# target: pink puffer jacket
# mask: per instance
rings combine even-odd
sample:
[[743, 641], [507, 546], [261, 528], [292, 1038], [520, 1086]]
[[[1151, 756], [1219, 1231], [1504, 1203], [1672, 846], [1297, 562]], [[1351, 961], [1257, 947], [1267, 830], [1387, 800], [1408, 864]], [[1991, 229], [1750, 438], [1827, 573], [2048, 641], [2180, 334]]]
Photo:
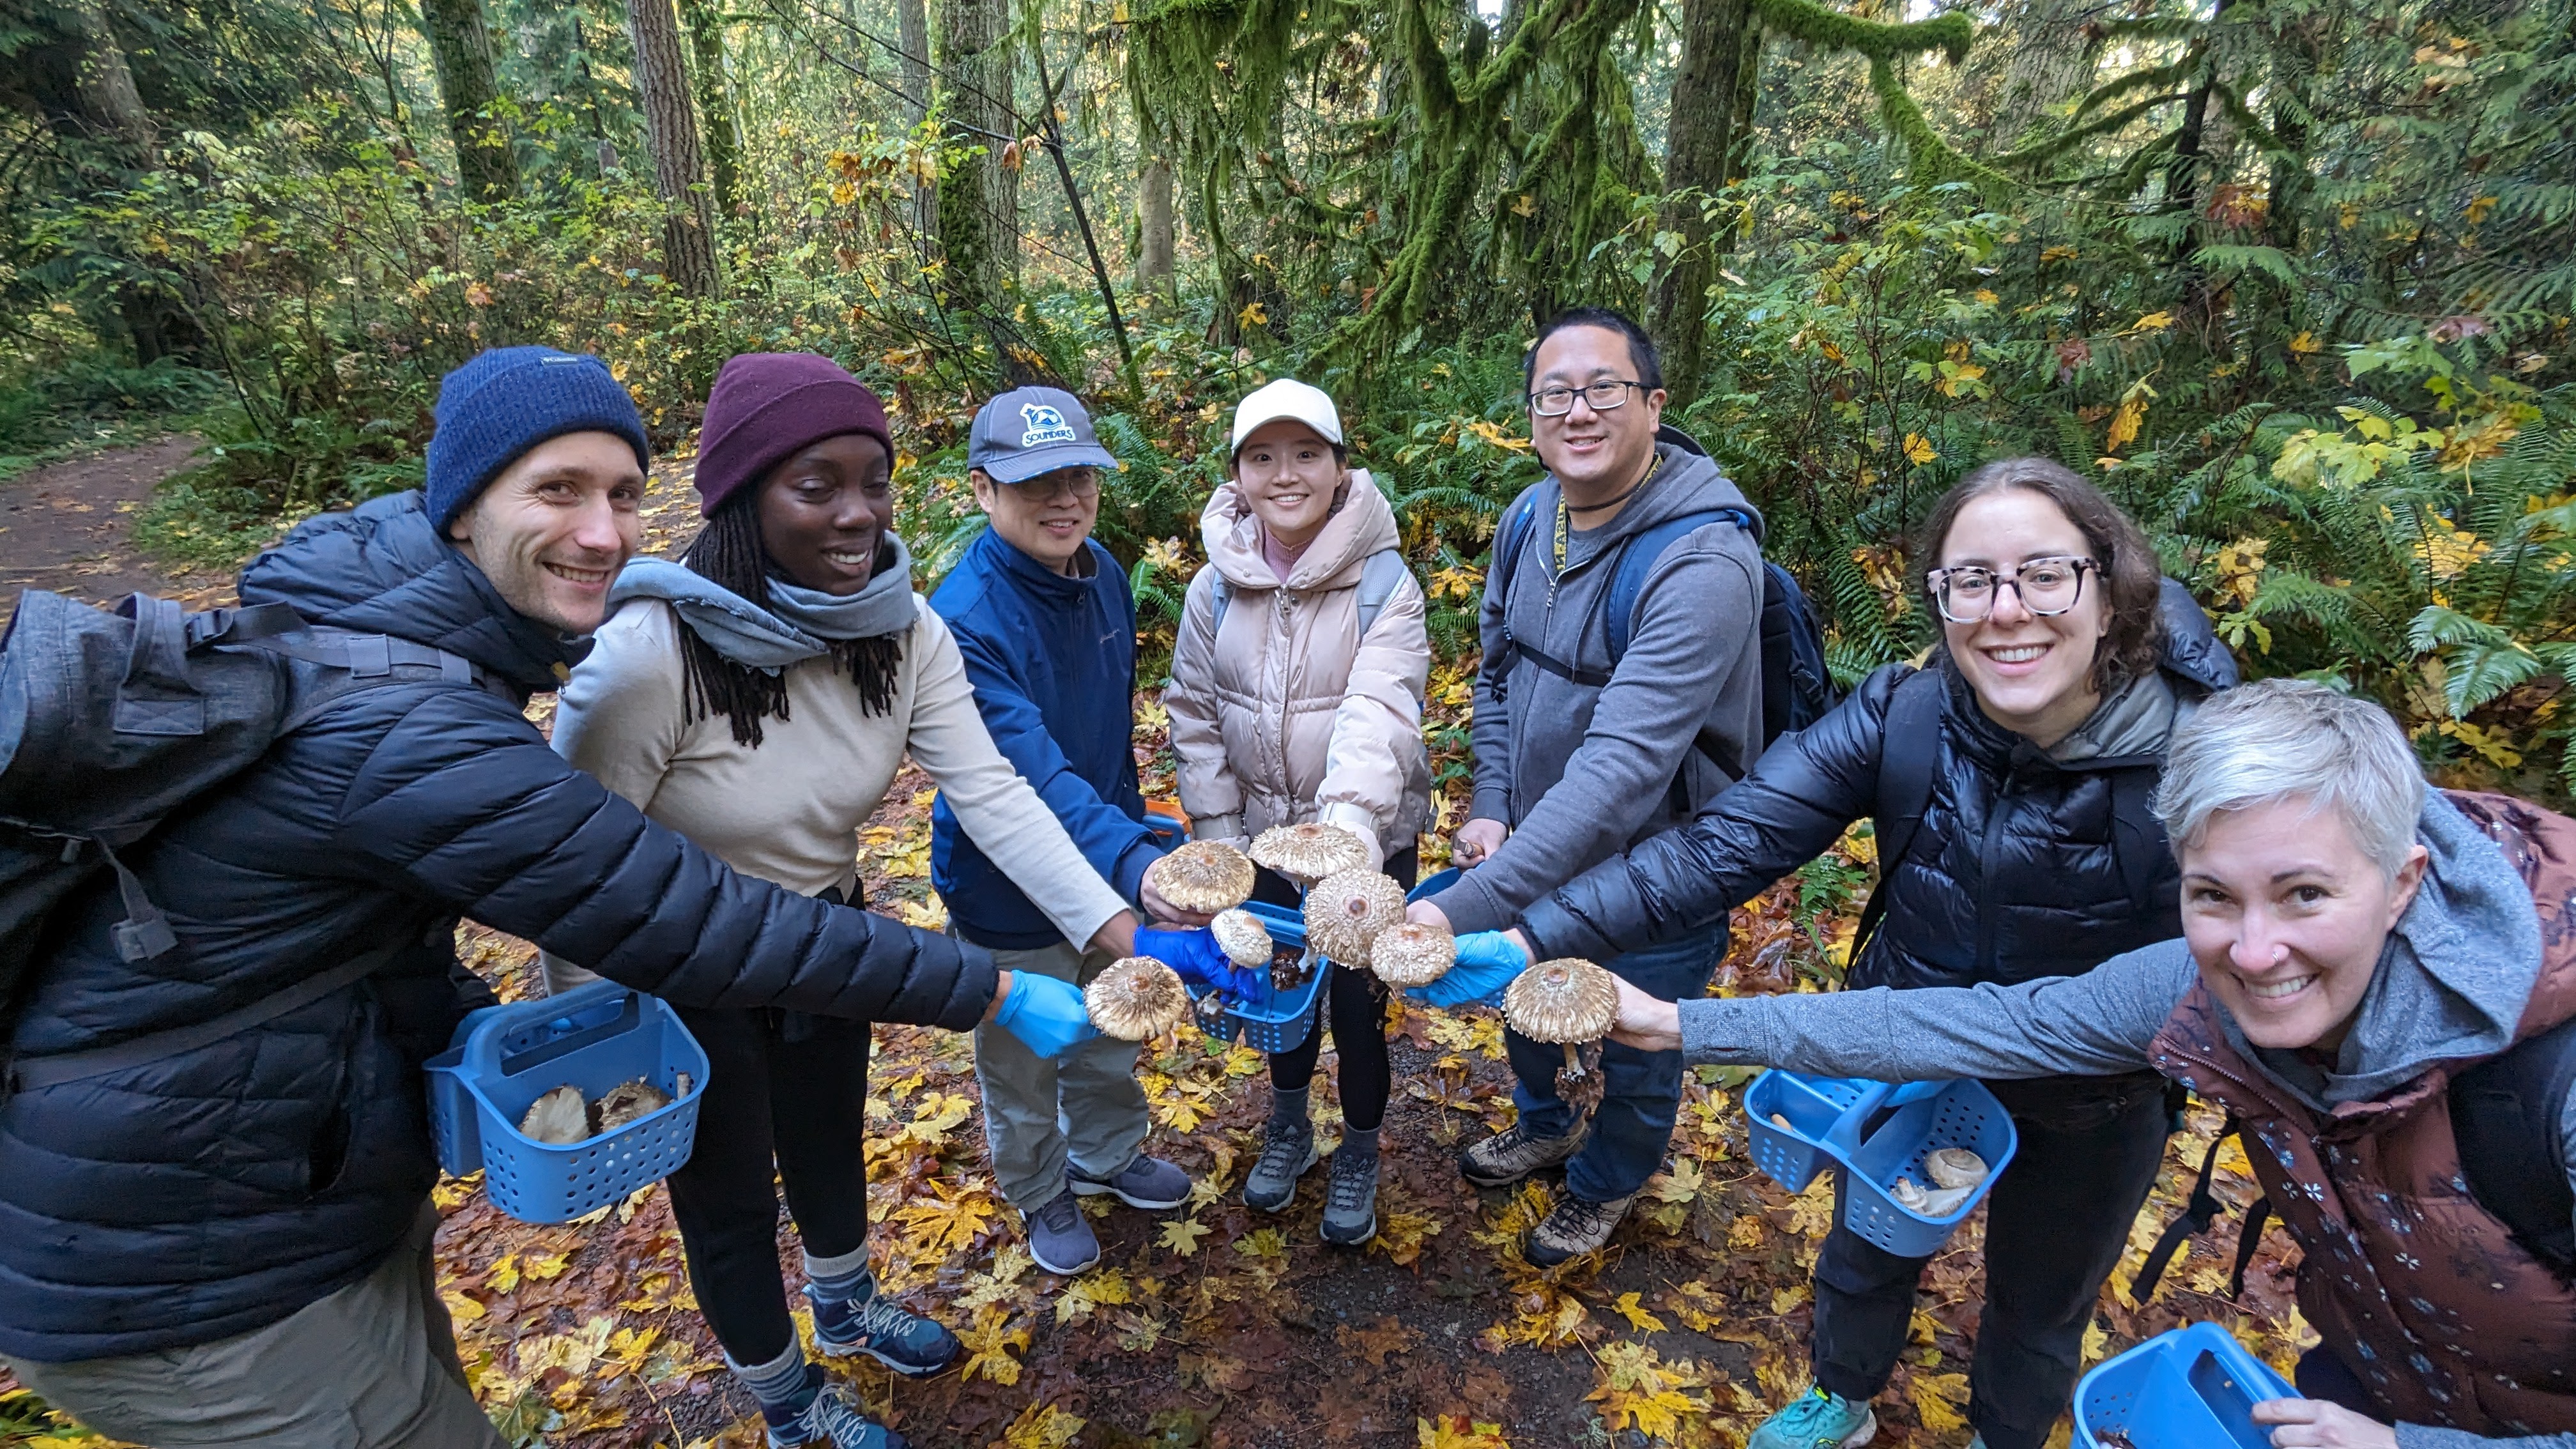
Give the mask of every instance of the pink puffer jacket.
[[[1190, 584], [1166, 695], [1182, 805], [1201, 837], [1225, 838], [1315, 819], [1349, 828], [1377, 847], [1381, 860], [1413, 844], [1429, 813], [1429, 767], [1420, 728], [1429, 666], [1424, 593], [1407, 572], [1362, 638], [1358, 589], [1368, 557], [1400, 542], [1392, 509], [1365, 470], [1354, 470], [1343, 500], [1283, 585], [1264, 558], [1259, 526], [1232, 483], [1219, 486], [1202, 515], [1202, 531], [1210, 562]], [[1233, 590], [1221, 627], [1215, 617], [1215, 581], [1221, 573]]]

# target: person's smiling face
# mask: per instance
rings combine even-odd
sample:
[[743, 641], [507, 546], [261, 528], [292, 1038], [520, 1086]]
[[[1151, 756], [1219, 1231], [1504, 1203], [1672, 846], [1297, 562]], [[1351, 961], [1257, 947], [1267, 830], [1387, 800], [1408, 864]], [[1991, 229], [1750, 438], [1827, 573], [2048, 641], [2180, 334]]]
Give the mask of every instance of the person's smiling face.
[[826, 438], [807, 446], [768, 472], [756, 493], [761, 544], [771, 560], [796, 585], [841, 597], [865, 589], [893, 518], [889, 460], [884, 445], [871, 434], [851, 433]]
[[1621, 406], [1596, 411], [1579, 391], [1595, 383], [1638, 381], [1637, 363], [1626, 336], [1603, 326], [1575, 325], [1554, 332], [1541, 343], [1532, 360], [1529, 388], [1532, 395], [1554, 386], [1576, 389], [1570, 411], [1558, 417], [1532, 413], [1533, 440], [1541, 461], [1575, 494], [1588, 498], [1615, 493], [1638, 480], [1653, 453], [1666, 392], [1628, 386]]
[[1099, 475], [1096, 468], [1088, 465], [1055, 470], [1017, 484], [1000, 482], [979, 468], [969, 474], [978, 504], [987, 515], [994, 533], [1042, 566], [1060, 574], [1070, 574], [1096, 522], [1099, 505]]
[[[2031, 613], [2017, 587], [1996, 587], [1987, 617], [1970, 623], [1942, 622], [1946, 647], [1988, 718], [2046, 748], [2081, 725], [2100, 700], [2091, 678], [2099, 646], [2111, 623], [2107, 595], [2094, 569], [2082, 575], [2078, 600], [2067, 612], [2045, 617]], [[1961, 507], [1940, 547], [1938, 567], [2010, 571], [2035, 558], [2090, 558], [2094, 549], [2080, 528], [2046, 494], [2008, 487], [1979, 497]]]
[[629, 442], [605, 431], [583, 431], [550, 438], [515, 459], [449, 524], [448, 535], [516, 612], [570, 635], [588, 635], [604, 620], [610, 584], [641, 543], [640, 503], [647, 481]]
[[1331, 444], [1305, 423], [1292, 419], [1276, 419], [1253, 430], [1235, 453], [1233, 463], [1238, 488], [1247, 506], [1281, 545], [1292, 550], [1302, 548], [1320, 533], [1331, 514], [1340, 486], [1348, 477]]
[[2414, 898], [2429, 856], [2416, 844], [2393, 879], [2364, 852], [2339, 810], [2316, 810], [2306, 798], [2291, 798], [2213, 814], [2197, 839], [2179, 847], [2183, 929], [2204, 983], [2258, 1048], [2331, 1050], [2341, 1045], [2370, 983], [2387, 937]]

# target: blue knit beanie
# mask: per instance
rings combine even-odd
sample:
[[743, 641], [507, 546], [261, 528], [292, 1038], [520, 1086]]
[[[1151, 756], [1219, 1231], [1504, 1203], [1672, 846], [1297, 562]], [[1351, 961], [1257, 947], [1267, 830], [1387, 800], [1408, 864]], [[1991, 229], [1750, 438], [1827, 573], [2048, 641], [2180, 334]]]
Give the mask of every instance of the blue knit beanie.
[[425, 494], [428, 514], [441, 532], [501, 471], [532, 448], [552, 438], [580, 431], [607, 431], [629, 442], [641, 467], [650, 468], [650, 452], [643, 422], [631, 397], [599, 358], [537, 346], [521, 346], [486, 350], [445, 376], [436, 404], [434, 432], [427, 451]]

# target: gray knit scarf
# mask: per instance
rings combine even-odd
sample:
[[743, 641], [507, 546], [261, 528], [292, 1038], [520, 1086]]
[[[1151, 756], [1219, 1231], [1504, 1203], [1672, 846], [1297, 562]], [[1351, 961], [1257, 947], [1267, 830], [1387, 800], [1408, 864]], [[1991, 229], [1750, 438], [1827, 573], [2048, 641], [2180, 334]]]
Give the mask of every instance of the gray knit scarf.
[[771, 674], [826, 653], [831, 642], [906, 633], [917, 619], [910, 555], [900, 539], [890, 533], [885, 536], [893, 556], [858, 594], [839, 596], [805, 588], [773, 576], [766, 582], [772, 606], [765, 610], [678, 563], [656, 558], [636, 558], [621, 572], [610, 593], [611, 610], [631, 599], [656, 599], [670, 604], [698, 637], [730, 661]]

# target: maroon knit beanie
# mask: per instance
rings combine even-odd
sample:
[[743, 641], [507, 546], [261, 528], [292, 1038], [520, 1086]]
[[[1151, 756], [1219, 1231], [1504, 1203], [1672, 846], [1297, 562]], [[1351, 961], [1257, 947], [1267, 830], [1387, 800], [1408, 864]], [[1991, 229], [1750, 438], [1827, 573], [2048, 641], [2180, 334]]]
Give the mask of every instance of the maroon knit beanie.
[[882, 404], [876, 395], [829, 358], [807, 353], [749, 353], [729, 359], [716, 380], [705, 411], [695, 480], [703, 515], [711, 516], [736, 492], [759, 481], [773, 467], [819, 439], [850, 433], [868, 434], [893, 452]]

